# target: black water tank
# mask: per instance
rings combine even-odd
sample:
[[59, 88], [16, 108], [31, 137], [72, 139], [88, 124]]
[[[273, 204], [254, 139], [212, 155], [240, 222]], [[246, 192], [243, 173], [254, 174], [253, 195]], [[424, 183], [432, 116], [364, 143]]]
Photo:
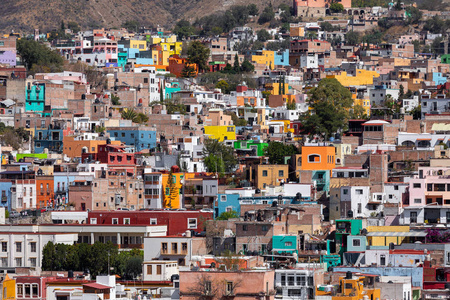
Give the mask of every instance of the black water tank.
[[352, 279], [352, 272], [351, 271], [347, 271], [346, 274], [346, 279]]
[[394, 243], [389, 243], [389, 250], [394, 250], [395, 248], [395, 247]]
[[69, 270], [68, 273], [68, 278], [73, 278], [74, 276], [73, 270]]
[[347, 214], [348, 219], [349, 218], [353, 218], [353, 211], [351, 210], [349, 210]]
[[278, 205], [278, 203], [275, 199], [272, 203], [272, 207], [277, 207]]
[[178, 280], [179, 279], [179, 275], [177, 274], [173, 274], [171, 277], [171, 282], [175, 281], [173, 280]]
[[111, 139], [108, 138], [106, 141], [106, 142], [108, 145], [111, 144]]

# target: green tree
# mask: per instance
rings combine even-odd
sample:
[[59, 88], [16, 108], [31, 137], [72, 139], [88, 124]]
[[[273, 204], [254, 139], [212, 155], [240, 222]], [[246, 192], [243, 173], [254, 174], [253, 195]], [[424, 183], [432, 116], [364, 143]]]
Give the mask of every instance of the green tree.
[[195, 63], [198, 65], [199, 71], [206, 71], [208, 68], [207, 62], [209, 58], [210, 52], [210, 50], [199, 41], [193, 41], [188, 44], [187, 53], [188, 59], [190, 63]]
[[350, 112], [350, 118], [353, 119], [368, 119], [368, 117], [366, 113], [366, 111], [363, 106], [362, 106], [358, 104], [353, 106]]
[[34, 69], [35, 70], [39, 68], [46, 72], [60, 71], [62, 70], [63, 62], [63, 58], [55, 51], [53, 51], [45, 45], [33, 40], [21, 39], [17, 41], [17, 52], [21, 57], [27, 69], [30, 70]]
[[241, 67], [240, 67], [238, 54], [236, 52], [234, 59], [233, 69], [235, 73], [240, 73], [241, 71]]
[[407, 20], [406, 18], [406, 23], [409, 24], [419, 24], [420, 20], [421, 22], [422, 16], [423, 14], [421, 10], [420, 10], [416, 7], [412, 6], [408, 6], [405, 10], [406, 10]]
[[256, 16], [257, 16], [259, 12], [257, 7], [256, 4], [249, 4], [248, 7], [248, 11], [249, 15]]
[[237, 159], [234, 155], [234, 149], [222, 143], [215, 139], [206, 139], [204, 143], [203, 157], [205, 157], [204, 162], [209, 172], [221, 172], [219, 173], [227, 172], [231, 172], [235, 167], [237, 163]]
[[137, 116], [137, 114], [135, 110], [127, 108], [126, 108], [122, 111], [121, 115], [122, 119], [129, 120], [134, 120]]
[[241, 65], [241, 68], [242, 72], [246, 73], [250, 73], [254, 72], [255, 67], [254, 66], [251, 62], [246, 59], [245, 59]]
[[239, 218], [239, 214], [236, 211], [232, 210], [233, 211], [229, 211], [221, 213], [216, 219], [217, 220], [226, 220], [235, 218]]
[[67, 25], [68, 28], [72, 30], [72, 32], [76, 33], [80, 31], [81, 29], [78, 23], [73, 21], [69, 21]]
[[269, 22], [273, 20], [275, 16], [272, 5], [271, 4], [265, 8], [261, 14], [258, 20], [258, 23], [262, 25], [263, 24]]
[[244, 118], [240, 118], [233, 112], [227, 112], [226, 114], [231, 116], [233, 123], [236, 126], [247, 126], [247, 122]]
[[258, 41], [262, 42], [266, 42], [268, 40], [272, 38], [272, 37], [268, 31], [264, 29], [260, 29], [262, 30], [257, 31], [257, 37]]
[[148, 122], [149, 118], [146, 114], [142, 113], [138, 113], [136, 117], [133, 120], [133, 122], [141, 124], [144, 124]]
[[335, 13], [339, 13], [345, 10], [344, 9], [344, 8], [342, 4], [341, 3], [333, 2], [332, 4], [331, 2], [330, 8], [331, 12]]
[[106, 130], [107, 129], [103, 126], [96, 126], [95, 128], [95, 132], [100, 134], [105, 132]]
[[138, 30], [140, 27], [140, 23], [136, 20], [128, 20], [122, 24], [122, 27], [126, 29], [130, 32], [138, 32]]
[[345, 34], [345, 40], [346, 44], [351, 45], [355, 45], [359, 44], [360, 40], [360, 34], [354, 31], [350, 31]]
[[191, 78], [196, 76], [195, 68], [191, 65], [186, 64], [182, 70], [181, 75], [182, 78]]
[[134, 256], [129, 258], [126, 264], [126, 271], [127, 277], [129, 277], [131, 279], [136, 279], [136, 277], [142, 273], [142, 264], [143, 260], [141, 257], [137, 256]]
[[111, 94], [111, 101], [112, 105], [115, 105], [120, 106], [120, 104], [121, 106], [120, 99], [117, 95]]
[[418, 40], [413, 40], [412, 43], [414, 46], [414, 52], [420, 52], [420, 41]]
[[405, 97], [404, 86], [402, 85], [400, 85], [399, 90], [399, 98], [398, 96], [399, 101], [403, 100]]
[[285, 157], [287, 156], [291, 156], [295, 154], [298, 154], [299, 152], [298, 148], [293, 145], [287, 145], [281, 142], [273, 141], [272, 140], [264, 150], [265, 156], [269, 156], [269, 162], [272, 164], [285, 164]]
[[225, 80], [221, 80], [218, 82], [217, 83], [215, 87], [221, 89], [222, 93], [227, 94], [230, 92], [229, 89], [229, 85]]
[[190, 22], [184, 19], [178, 21], [173, 30], [173, 33], [177, 35], [177, 37], [181, 40], [183, 40], [192, 36], [195, 35], [195, 29], [191, 24]]
[[339, 81], [333, 78], [321, 79], [318, 86], [310, 90], [308, 102], [311, 109], [301, 116], [302, 124], [305, 133], [311, 136], [316, 135], [322, 137], [324, 141], [340, 130], [343, 130], [347, 124], [348, 116], [348, 111], [352, 106], [353, 102], [351, 92], [339, 83]]

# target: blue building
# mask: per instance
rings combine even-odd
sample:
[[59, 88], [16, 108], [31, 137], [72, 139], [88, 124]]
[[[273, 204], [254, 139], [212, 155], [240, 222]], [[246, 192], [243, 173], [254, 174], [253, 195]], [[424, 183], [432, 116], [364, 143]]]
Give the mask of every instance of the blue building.
[[1, 196], [0, 201], [0, 205], [1, 207], [5, 207], [8, 211], [11, 211], [11, 192], [12, 182], [10, 181], [2, 181], [4, 182], [0, 182], [0, 194]]
[[44, 153], [44, 149], [47, 148], [51, 152], [62, 153], [63, 147], [63, 129], [60, 127], [55, 125], [55, 126], [50, 125], [48, 129], [35, 129], [34, 153]]
[[69, 203], [68, 202], [69, 188], [69, 183], [74, 181], [75, 180], [75, 176], [71, 173], [63, 172], [55, 172], [54, 174], [53, 172], [54, 183], [54, 187], [55, 203], [60, 205]]
[[287, 48], [286, 50], [278, 52], [275, 52], [274, 57], [274, 65], [277, 66], [289, 66], [289, 51]]
[[112, 127], [107, 130], [109, 134], [111, 139], [118, 140], [127, 145], [135, 147], [135, 151], [139, 152], [145, 149], [152, 149], [156, 147], [156, 129], [140, 126], [142, 127]]
[[435, 83], [437, 85], [441, 85], [446, 83], [447, 82], [447, 78], [444, 76], [443, 76], [441, 72], [433, 72], [432, 74], [433, 78], [432, 79]]

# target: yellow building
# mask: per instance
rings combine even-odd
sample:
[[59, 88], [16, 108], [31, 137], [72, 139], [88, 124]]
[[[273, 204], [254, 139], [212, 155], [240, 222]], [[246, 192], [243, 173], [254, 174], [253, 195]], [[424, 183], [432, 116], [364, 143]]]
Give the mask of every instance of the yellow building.
[[376, 299], [381, 299], [381, 293], [379, 288], [375, 288], [375, 278], [372, 276], [355, 276], [350, 273], [349, 276], [341, 277], [339, 280], [339, 286], [337, 289], [333, 286], [324, 286], [320, 285], [316, 287], [316, 296], [324, 297], [329, 296], [327, 299], [336, 300], [347, 300]]
[[162, 48], [163, 51], [168, 51], [170, 57], [171, 56], [176, 54], [179, 55], [181, 54], [182, 46], [182, 42], [178, 42], [174, 41], [176, 42], [161, 42], [160, 44]]
[[129, 47], [133, 49], [139, 49], [139, 51], [146, 51], [147, 49], [147, 41], [143, 40], [130, 40], [130, 45]]
[[408, 237], [410, 230], [409, 226], [367, 226], [367, 241], [369, 246], [389, 246], [390, 243], [394, 243], [394, 245], [399, 245], [409, 240], [409, 237]]
[[262, 50], [262, 53], [258, 55], [252, 55], [252, 61], [258, 64], [260, 64], [264, 65], [268, 68], [273, 69], [274, 67], [274, 62], [275, 52], [273, 51], [266, 50]]
[[204, 134], [210, 138], [220, 140], [218, 141], [222, 142], [225, 140], [236, 140], [235, 126], [233, 125], [231, 126], [205, 126], [204, 129]]
[[327, 75], [327, 78], [336, 78], [342, 85], [347, 87], [352, 86], [373, 85], [373, 80], [374, 78], [378, 78], [380, 75], [375, 71], [370, 71], [361, 69], [357, 69], [356, 71], [356, 75], [354, 76], [348, 75], [346, 71], [345, 73], [344, 71], [339, 74], [333, 75]]
[[265, 84], [265, 90], [269, 92], [270, 92], [271, 95], [284, 95], [288, 94], [289, 90], [289, 84], [285, 83], [284, 82], [284, 93], [279, 89], [282, 88], [283, 88], [282, 84], [278, 83], [269, 83]]
[[344, 159], [346, 155], [352, 155], [352, 145], [350, 144], [335, 144], [333, 145], [335, 148], [335, 162], [336, 166], [343, 166], [344, 164]]
[[185, 178], [190, 179], [195, 177], [195, 173], [186, 173], [178, 172], [176, 173], [170, 173], [162, 174], [163, 203], [163, 207], [166, 208], [178, 209], [182, 207], [182, 189], [183, 183]]
[[155, 65], [169, 66], [170, 51], [166, 51], [162, 50], [161, 44], [155, 47], [157, 48], [152, 48], [151, 52], [152, 54], [153, 61]]
[[16, 299], [16, 280], [9, 277], [7, 273], [2, 283], [3, 287], [2, 296], [2, 300], [15, 299]]
[[371, 105], [370, 104], [370, 99], [357, 99], [355, 94], [352, 95], [354, 95], [353, 100], [353, 105], [360, 105], [364, 110], [366, 115], [369, 116], [370, 116]]
[[275, 186], [279, 186], [283, 182], [287, 182], [289, 175], [289, 165], [285, 164], [286, 165], [268, 165], [262, 164], [264, 165], [256, 165], [254, 170], [251, 172], [255, 172], [256, 178], [255, 184], [256, 188], [261, 189], [266, 189], [269, 185]]

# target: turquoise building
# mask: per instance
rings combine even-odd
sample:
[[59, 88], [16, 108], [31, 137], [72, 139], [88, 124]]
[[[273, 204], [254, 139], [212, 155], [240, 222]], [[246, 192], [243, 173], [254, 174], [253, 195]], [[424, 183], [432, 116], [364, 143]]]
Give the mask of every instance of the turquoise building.
[[25, 111], [39, 112], [43, 112], [44, 111], [45, 101], [45, 84], [43, 83], [34, 83], [28, 82], [26, 88]]
[[284, 253], [288, 253], [290, 254], [297, 253], [298, 255], [298, 237], [294, 235], [274, 235], [272, 238], [272, 252]]
[[312, 173], [312, 181], [315, 181], [317, 186], [317, 190], [320, 191], [329, 191], [330, 189], [330, 173], [332, 173], [328, 170], [313, 170]]
[[336, 250], [341, 256], [345, 252], [349, 251], [348, 248], [349, 247], [348, 242], [348, 236], [355, 236], [360, 235], [362, 228], [362, 219], [343, 219], [341, 220], [336, 220], [336, 231], [335, 235], [336, 245]]
[[165, 99], [172, 99], [172, 94], [177, 92], [180, 91], [181, 91], [181, 89], [178, 82], [170, 82], [170, 87], [166, 86], [164, 90], [165, 95]]

